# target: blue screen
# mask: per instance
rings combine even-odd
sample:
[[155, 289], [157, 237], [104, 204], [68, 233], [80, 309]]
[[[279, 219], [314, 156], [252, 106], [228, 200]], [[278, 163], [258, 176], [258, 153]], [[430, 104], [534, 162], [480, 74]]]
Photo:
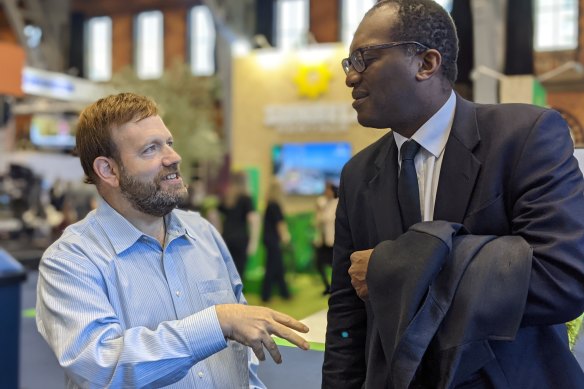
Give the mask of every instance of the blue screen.
[[279, 179], [286, 194], [295, 195], [318, 195], [323, 194], [326, 182], [330, 182], [338, 186], [342, 168], [352, 155], [351, 145], [347, 142], [332, 142], [330, 143], [292, 143], [274, 146], [272, 153], [272, 158], [274, 166], [274, 175]]

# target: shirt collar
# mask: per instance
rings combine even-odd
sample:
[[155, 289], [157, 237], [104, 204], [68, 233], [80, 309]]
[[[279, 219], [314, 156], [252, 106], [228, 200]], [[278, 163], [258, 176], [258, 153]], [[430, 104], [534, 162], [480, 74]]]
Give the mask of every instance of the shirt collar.
[[[96, 212], [96, 217], [115, 250], [116, 254], [119, 254], [126, 250], [138, 241], [141, 237], [146, 235], [134, 226], [124, 217], [113, 208], [104, 200], [100, 198]], [[195, 235], [191, 228], [185, 225], [176, 214], [172, 212], [165, 216], [165, 220], [167, 232], [174, 239], [180, 236], [187, 234], [194, 239]]]
[[192, 239], [196, 239], [196, 233], [194, 229], [189, 224], [185, 223], [179, 215], [182, 211], [174, 210], [165, 216], [166, 230], [167, 235], [170, 235], [174, 238], [186, 235], [190, 236]]
[[[417, 130], [411, 138], [419, 144], [436, 158], [440, 156], [446, 145], [452, 126], [456, 105], [456, 94], [451, 90], [451, 95], [441, 108], [426, 122]], [[408, 139], [394, 131], [394, 137], [399, 150], [401, 146]]]

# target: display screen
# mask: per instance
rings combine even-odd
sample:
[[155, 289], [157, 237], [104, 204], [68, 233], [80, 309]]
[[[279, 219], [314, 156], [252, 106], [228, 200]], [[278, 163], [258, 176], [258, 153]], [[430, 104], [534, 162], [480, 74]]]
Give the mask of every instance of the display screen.
[[40, 148], [65, 149], [72, 149], [75, 145], [75, 131], [77, 119], [77, 114], [36, 114], [31, 118], [30, 135], [30, 139], [32, 144]]
[[351, 157], [352, 153], [350, 144], [346, 142], [333, 142], [329, 143], [290, 143], [274, 146], [272, 150], [273, 174], [279, 179], [286, 194], [293, 195], [321, 195], [324, 191], [325, 183], [330, 182], [338, 186], [342, 167]]

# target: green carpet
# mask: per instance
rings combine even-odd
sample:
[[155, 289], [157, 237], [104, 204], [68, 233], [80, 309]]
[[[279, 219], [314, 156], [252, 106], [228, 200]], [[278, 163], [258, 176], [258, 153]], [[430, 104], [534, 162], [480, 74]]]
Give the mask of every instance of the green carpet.
[[262, 305], [287, 314], [299, 320], [311, 315], [328, 307], [328, 296], [323, 296], [322, 292], [324, 288], [319, 276], [315, 274], [293, 274], [288, 276], [287, 280], [292, 296], [289, 300], [284, 300], [279, 296], [277, 288], [274, 288], [271, 300], [266, 303], [262, 302], [260, 296], [251, 292], [247, 293], [244, 287], [244, 293], [247, 300], [250, 305]]

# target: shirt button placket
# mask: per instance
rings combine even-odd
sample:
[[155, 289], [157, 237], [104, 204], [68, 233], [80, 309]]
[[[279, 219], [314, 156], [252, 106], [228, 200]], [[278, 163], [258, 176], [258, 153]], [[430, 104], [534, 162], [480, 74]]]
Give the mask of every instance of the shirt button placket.
[[202, 366], [196, 370], [197, 372], [196, 374], [197, 388], [205, 388], [214, 387], [211, 383], [210, 378], [211, 380], [211, 376], [210, 376], [206, 367]]

